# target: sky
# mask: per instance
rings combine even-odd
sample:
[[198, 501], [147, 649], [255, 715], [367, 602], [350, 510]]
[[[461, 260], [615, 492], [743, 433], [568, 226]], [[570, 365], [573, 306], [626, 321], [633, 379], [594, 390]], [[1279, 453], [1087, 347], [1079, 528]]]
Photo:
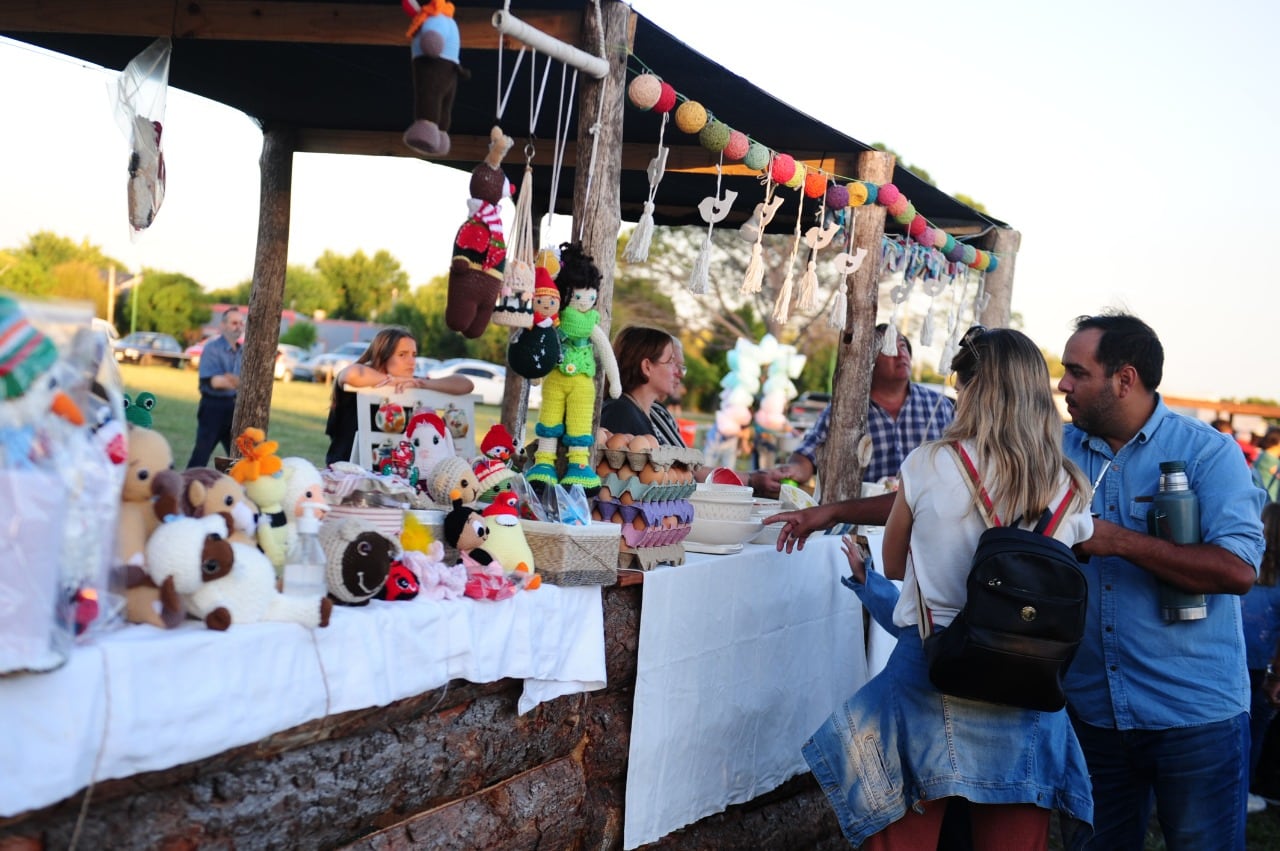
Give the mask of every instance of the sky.
[[[1060, 352], [1075, 316], [1120, 307], [1145, 319], [1159, 333], [1167, 351], [1163, 392], [1202, 398], [1280, 398], [1269, 368], [1278, 326], [1269, 308], [1278, 279], [1266, 246], [1275, 244], [1266, 219], [1280, 193], [1280, 55], [1271, 42], [1280, 24], [1280, 5], [1264, 0], [1226, 0], [1218, 5], [1180, 0], [1081, 0], [1070, 5], [1008, 1], [880, 3], [804, 0], [784, 5], [747, 0], [729, 4], [634, 0], [635, 9], [691, 46], [779, 98], [864, 143], [882, 142], [928, 172], [943, 191], [969, 195], [1022, 234], [1011, 305], [1027, 333], [1049, 352]], [[233, 285], [252, 276], [257, 226], [259, 129], [249, 116], [184, 92], [170, 90], [165, 119], [166, 197], [154, 225], [132, 241], [125, 215], [126, 140], [114, 123], [109, 92], [117, 73], [0, 39], [0, 115], [0, 248], [16, 247], [42, 229], [94, 244], [131, 267], [183, 272], [210, 289]], [[289, 263], [309, 265], [324, 252], [390, 251], [418, 285], [446, 270], [451, 238], [464, 212], [467, 174], [414, 159], [299, 154], [295, 157]], [[696, 80], [669, 80], [677, 90], [715, 110], [715, 92], [698, 92]], [[638, 58], [661, 76], [661, 56]], [[740, 129], [768, 143], [768, 127]]]

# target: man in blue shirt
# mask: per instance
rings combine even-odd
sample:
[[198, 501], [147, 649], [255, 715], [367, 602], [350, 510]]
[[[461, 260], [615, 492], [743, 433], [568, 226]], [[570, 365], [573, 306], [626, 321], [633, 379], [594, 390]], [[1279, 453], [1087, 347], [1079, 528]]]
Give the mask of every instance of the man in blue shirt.
[[[911, 382], [912, 352], [910, 340], [900, 335], [897, 339], [897, 352], [893, 355], [877, 354], [873, 370], [868, 404], [867, 433], [872, 441], [872, 459], [863, 472], [863, 482], [874, 482], [897, 475], [902, 462], [908, 453], [925, 441], [939, 438], [954, 418], [954, 406], [951, 400], [937, 392]], [[807, 482], [814, 476], [817, 466], [817, 452], [829, 437], [831, 405], [827, 405], [786, 464], [751, 472], [748, 482], [759, 496], [777, 497], [782, 479]], [[878, 343], [888, 327], [880, 323], [875, 329]]]
[[197, 426], [195, 444], [186, 468], [205, 467], [216, 444], [221, 443], [230, 455], [232, 443], [231, 431], [242, 360], [242, 347], [240, 341], [246, 323], [238, 308], [232, 307], [224, 311], [220, 325], [220, 336], [207, 341], [201, 354], [199, 368], [199, 387], [201, 398], [197, 413]]
[[[1254, 485], [1233, 439], [1202, 422], [1171, 412], [1155, 391], [1162, 377], [1163, 349], [1153, 329], [1131, 315], [1081, 316], [1061, 358], [1066, 373], [1059, 383], [1072, 423], [1064, 431], [1064, 451], [1094, 482], [1094, 536], [1078, 545], [1090, 591], [1085, 638], [1064, 680], [1071, 714], [1089, 765], [1095, 800], [1094, 836], [1089, 847], [1142, 849], [1153, 797], [1168, 849], [1244, 849], [1247, 784], [1249, 685], [1244, 654], [1239, 597], [1253, 586], [1264, 548], [1260, 519], [1264, 493]], [[1201, 543], [1181, 545], [1147, 534], [1147, 516], [1159, 484], [1161, 461], [1184, 461], [1190, 486], [1199, 501]], [[1207, 595], [1206, 618], [1169, 623], [1162, 616], [1157, 587], [1161, 580], [1187, 592]]]

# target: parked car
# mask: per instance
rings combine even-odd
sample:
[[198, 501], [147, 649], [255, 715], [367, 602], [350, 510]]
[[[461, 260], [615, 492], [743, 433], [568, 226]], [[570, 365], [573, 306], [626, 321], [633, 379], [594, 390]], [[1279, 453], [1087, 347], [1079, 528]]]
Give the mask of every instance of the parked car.
[[800, 393], [788, 406], [788, 420], [791, 427], [795, 430], [802, 432], [813, 426], [822, 412], [831, 403], [831, 394], [823, 392], [807, 392]]
[[434, 358], [420, 356], [415, 358], [415, 364], [413, 374], [415, 378], [423, 378], [427, 377], [431, 370], [439, 368], [443, 366], [443, 362]]
[[198, 342], [187, 347], [184, 351], [187, 361], [188, 366], [194, 369], [198, 369], [200, 360], [204, 346], [219, 335], [213, 334]]
[[340, 344], [330, 354], [350, 355], [353, 361], [359, 358], [369, 347], [369, 341], [357, 341]]
[[[427, 377], [435, 379], [458, 375], [464, 375], [474, 383], [473, 393], [481, 396], [481, 403], [487, 405], [501, 405], [505, 388], [506, 374], [506, 367], [485, 361], [465, 358], [447, 360], [442, 366], [429, 372]], [[528, 407], [532, 409], [540, 408], [541, 399], [541, 387], [533, 384], [530, 388]]]
[[294, 380], [330, 383], [342, 369], [354, 362], [359, 355], [345, 354], [340, 354], [335, 351], [318, 355], [294, 365], [290, 371]]
[[274, 366], [274, 376], [275, 380], [290, 381], [294, 378], [293, 369], [305, 359], [306, 351], [299, 346], [288, 344], [277, 344], [277, 354]]
[[164, 364], [177, 368], [184, 367], [187, 357], [178, 341], [171, 335], [154, 332], [134, 332], [112, 344], [116, 361], [145, 365]]

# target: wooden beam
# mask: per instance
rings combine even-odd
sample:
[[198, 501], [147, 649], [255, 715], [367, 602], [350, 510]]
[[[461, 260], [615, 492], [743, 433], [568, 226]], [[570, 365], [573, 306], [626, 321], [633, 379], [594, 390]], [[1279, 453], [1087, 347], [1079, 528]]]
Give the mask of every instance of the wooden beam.
[[[88, 4], [63, 0], [6, 0], [0, 7], [0, 31], [11, 33], [33, 32], [162, 37], [221, 40], [343, 44], [405, 47], [407, 43], [406, 30], [410, 21], [397, 4], [359, 5], [336, 3], [297, 3], [256, 0], [102, 0]], [[491, 22], [492, 10], [458, 8], [455, 15], [464, 49], [496, 50], [499, 37]], [[542, 12], [530, 10], [521, 14], [521, 19], [548, 35], [572, 44], [579, 43], [582, 12]], [[506, 46], [519, 48], [519, 43], [509, 39]]]

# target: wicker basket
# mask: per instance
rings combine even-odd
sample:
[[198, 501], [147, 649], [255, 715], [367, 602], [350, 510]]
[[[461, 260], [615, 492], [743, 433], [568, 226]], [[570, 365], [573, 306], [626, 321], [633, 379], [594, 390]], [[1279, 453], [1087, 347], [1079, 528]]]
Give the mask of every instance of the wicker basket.
[[559, 585], [611, 585], [617, 581], [617, 566], [620, 543], [620, 528], [619, 524], [595, 522], [588, 526], [575, 526], [522, 519], [521, 523], [529, 546], [533, 553], [536, 572], [548, 583]]

